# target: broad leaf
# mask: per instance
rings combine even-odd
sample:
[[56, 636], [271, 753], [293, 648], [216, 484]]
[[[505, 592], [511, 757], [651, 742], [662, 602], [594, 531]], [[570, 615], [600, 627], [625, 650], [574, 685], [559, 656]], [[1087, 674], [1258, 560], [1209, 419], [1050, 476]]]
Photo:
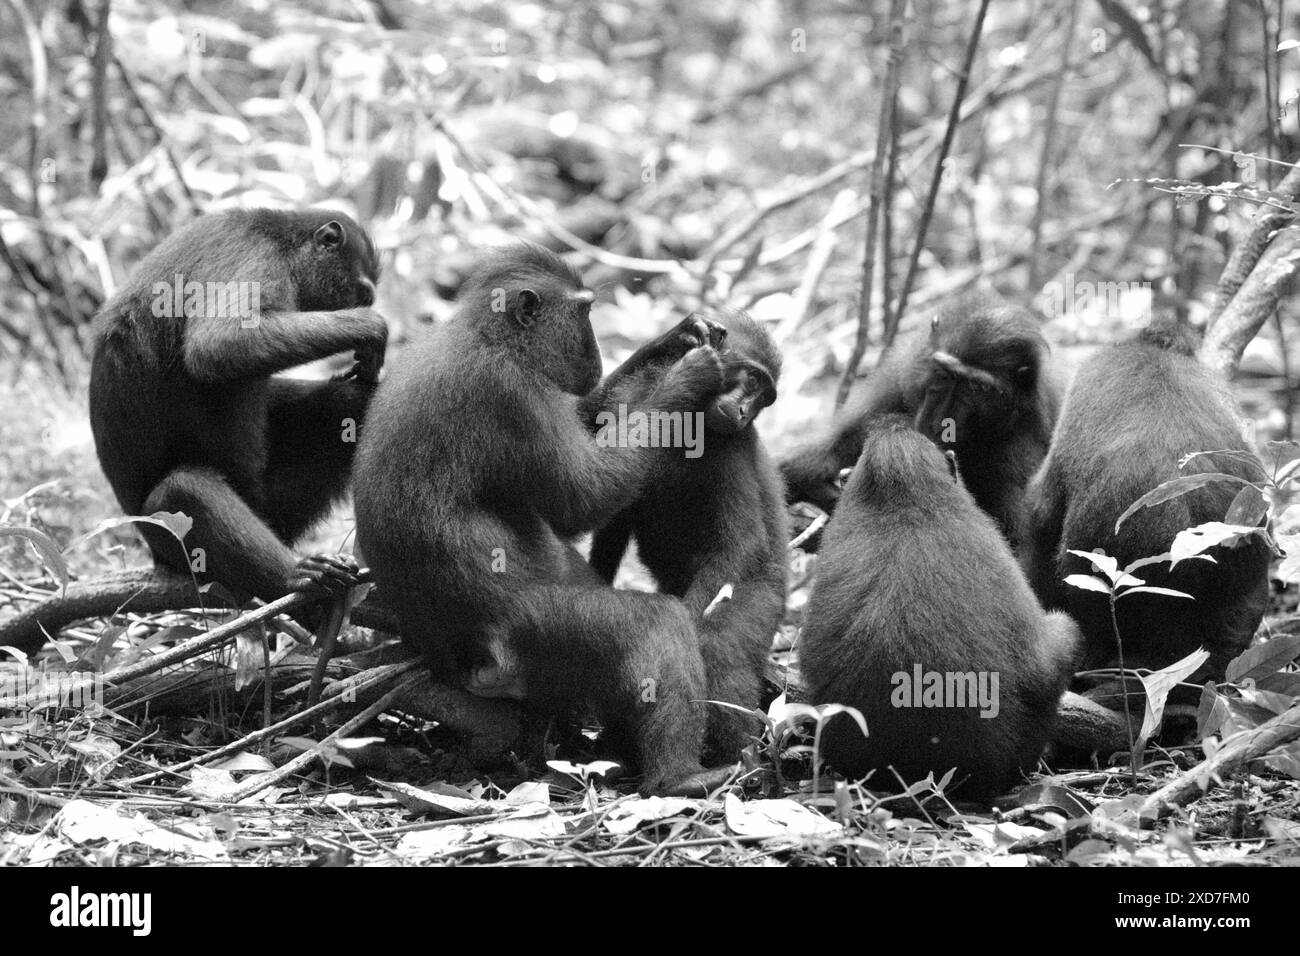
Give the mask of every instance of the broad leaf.
[[1068, 553], [1078, 556], [1089, 562], [1096, 570], [1100, 571], [1114, 584], [1120, 577], [1117, 559], [1105, 554], [1102, 550], [1088, 551], [1069, 549]]
[[19, 526], [0, 526], [0, 535], [16, 536], [26, 538], [35, 548], [44, 564], [59, 580], [64, 591], [71, 580], [68, 567], [57, 544], [47, 535], [37, 529]]
[[1288, 475], [1295, 472], [1300, 466], [1300, 442], [1271, 440], [1264, 443], [1264, 459], [1273, 466], [1275, 473], [1274, 481], [1280, 482]]
[[1097, 592], [1108, 595], [1111, 593], [1111, 589], [1105, 581], [1092, 575], [1080, 574], [1072, 574], [1063, 579], [1065, 583], [1078, 588]]
[[1195, 475], [1181, 476], [1163, 483], [1134, 502], [1116, 521], [1115, 531], [1117, 535], [1121, 526], [1127, 519], [1139, 510], [1161, 504], [1208, 485], [1217, 482], [1230, 482], [1247, 487], [1251, 483], [1235, 476], [1219, 473], [1204, 473]]
[[163, 528], [173, 535], [183, 546], [185, 537], [192, 528], [193, 520], [187, 515], [181, 512], [172, 513], [160, 511], [148, 516], [129, 516], [106, 519], [101, 521], [89, 532], [78, 539], [74, 544], [80, 544], [110, 529], [139, 522], [155, 525]]
[[1264, 763], [1272, 770], [1285, 774], [1294, 779], [1300, 779], [1300, 741], [1293, 741], [1272, 752], [1264, 759]]
[[1276, 578], [1283, 583], [1288, 583], [1300, 573], [1300, 549], [1293, 550], [1288, 549], [1287, 557], [1280, 563], [1275, 573]]
[[1268, 504], [1260, 490], [1252, 484], [1239, 491], [1230, 505], [1224, 518], [1225, 524], [1257, 527], [1267, 515]]
[[858, 709], [848, 706], [837, 704], [829, 704], [820, 708], [821, 718], [818, 728], [818, 734], [823, 724], [832, 717], [840, 713], [848, 714], [856, 722], [864, 737], [869, 736], [867, 724], [863, 715]]
[[1172, 556], [1167, 552], [1160, 554], [1134, 560], [1124, 569], [1129, 572], [1134, 572], [1144, 567], [1158, 563], [1166, 563], [1172, 560]]
[[1146, 692], [1146, 710], [1140, 735], [1140, 747], [1153, 735], [1160, 725], [1168, 695], [1185, 678], [1202, 666], [1209, 658], [1209, 652], [1203, 648], [1199, 648], [1181, 660], [1148, 675], [1141, 675], [1140, 679]]
[[1300, 635], [1282, 635], [1248, 648], [1227, 664], [1225, 675], [1226, 680], [1233, 683], [1238, 683], [1245, 680], [1258, 680], [1280, 670], [1300, 655]]
[[1292, 509], [1300, 493], [1300, 486], [1296, 484], [1297, 479], [1295, 475], [1291, 475], [1283, 485], [1267, 485], [1263, 490], [1263, 494], [1268, 503], [1275, 525], [1280, 523], [1286, 526], [1290, 526], [1283, 520]]
[[1261, 689], [1252, 682], [1246, 682], [1239, 690], [1242, 700], [1250, 704], [1277, 715], [1284, 713], [1297, 703], [1291, 697]]
[[1268, 473], [1257, 455], [1249, 451], [1238, 449], [1224, 449], [1220, 450], [1189, 453], [1179, 459], [1179, 468], [1183, 469], [1192, 461], [1198, 458], [1208, 458], [1215, 460], [1222, 458], [1226, 458], [1251, 468], [1259, 474], [1261, 480], [1268, 480]]
[[1292, 699], [1300, 699], [1300, 673], [1292, 671], [1284, 671], [1266, 675], [1256, 680], [1256, 685], [1261, 689], [1284, 695]]
[[1197, 740], [1203, 740], [1213, 735], [1219, 734], [1230, 713], [1227, 701], [1218, 691], [1214, 682], [1208, 681], [1203, 688], [1198, 706], [1197, 721]]
[[1199, 555], [1210, 548], [1218, 546], [1231, 547], [1247, 537], [1262, 533], [1262, 529], [1253, 526], [1231, 525], [1221, 522], [1208, 522], [1178, 533], [1172, 545], [1170, 552], [1173, 559], [1171, 567], [1188, 558]]
[[1235, 734], [1252, 730], [1276, 716], [1275, 712], [1238, 698], [1224, 698], [1229, 714], [1222, 727], [1221, 734], [1225, 740]]
[[1119, 594], [1119, 599], [1134, 594], [1144, 593], [1191, 599], [1194, 600], [1193, 596], [1184, 592], [1172, 589], [1146, 585], [1127, 589]]
[[787, 702], [787, 696], [783, 691], [769, 706], [767, 713], [768, 720], [775, 725], [783, 723], [793, 724], [802, 719], [806, 719], [814, 722], [819, 719], [820, 715], [818, 708], [810, 704]]

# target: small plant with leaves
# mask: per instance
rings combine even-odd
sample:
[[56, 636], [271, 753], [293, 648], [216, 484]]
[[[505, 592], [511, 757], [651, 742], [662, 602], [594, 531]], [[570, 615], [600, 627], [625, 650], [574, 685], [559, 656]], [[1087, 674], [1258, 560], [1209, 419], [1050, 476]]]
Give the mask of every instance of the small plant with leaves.
[[[1200, 457], [1228, 456], [1258, 471], [1258, 478], [1252, 481], [1219, 472], [1183, 475], [1167, 481], [1138, 499], [1116, 521], [1116, 533], [1135, 512], [1170, 501], [1215, 482], [1226, 482], [1240, 486], [1222, 521], [1211, 521], [1180, 531], [1167, 553], [1139, 559], [1120, 569], [1117, 560], [1100, 552], [1071, 551], [1090, 563], [1098, 575], [1074, 574], [1065, 579], [1072, 586], [1108, 595], [1112, 625], [1118, 646], [1120, 670], [1125, 668], [1116, 607], [1123, 598], [1144, 592], [1191, 600], [1193, 596], [1172, 589], [1151, 587], [1136, 573], [1145, 567], [1167, 561], [1172, 567], [1185, 560], [1214, 561], [1210, 548], [1239, 546], [1251, 538], [1262, 538], [1274, 552], [1284, 556], [1274, 575], [1285, 582], [1300, 576], [1300, 534], [1288, 531], [1300, 524], [1296, 501], [1300, 491], [1300, 442], [1266, 442], [1264, 460], [1236, 451], [1198, 452], [1182, 458], [1180, 468]], [[1288, 708], [1300, 695], [1300, 675], [1291, 668], [1300, 652], [1300, 637], [1281, 635], [1249, 648], [1227, 665], [1225, 687], [1210, 683], [1203, 689], [1198, 715], [1198, 737], [1203, 741], [1252, 728]], [[1147, 698], [1143, 725], [1135, 735], [1129, 726], [1134, 771], [1145, 744], [1160, 727], [1169, 693], [1209, 658], [1204, 648], [1151, 674], [1138, 674]], [[1300, 753], [1279, 757], [1282, 767], [1300, 768]], [[1125, 714], [1128, 718], [1128, 684], [1124, 683]]]
[[[60, 583], [60, 594], [64, 595], [73, 578], [65, 555], [86, 541], [111, 529], [140, 522], [156, 525], [168, 531], [176, 540], [183, 554], [187, 554], [184, 540], [192, 528], [193, 520], [184, 513], [157, 512], [148, 516], [129, 516], [106, 519], [100, 522], [90, 531], [75, 540], [65, 549], [61, 549], [55, 540], [39, 529], [13, 525], [0, 525], [0, 536], [12, 536], [24, 538], [32, 545], [46, 568]], [[90, 649], [97, 668], [104, 663], [106, 649], [102, 641]], [[212, 587], [209, 583], [200, 586], [191, 568], [191, 578], [200, 597]], [[58, 646], [65, 659], [72, 660], [75, 656], [67, 646]], [[149, 644], [157, 643], [157, 636]], [[174, 635], [171, 628], [166, 633]], [[11, 649], [14, 654], [20, 653]]]
[[[1194, 601], [1192, 595], [1177, 590], [1149, 585], [1135, 573], [1145, 567], [1159, 563], [1172, 562], [1172, 555], [1168, 553], [1137, 559], [1121, 569], [1116, 559], [1101, 552], [1071, 551], [1069, 552], [1088, 561], [1099, 575], [1073, 574], [1066, 577], [1065, 582], [1073, 587], [1105, 594], [1109, 602], [1112, 629], [1117, 643], [1119, 670], [1126, 672], [1123, 643], [1118, 623], [1117, 604], [1123, 598], [1141, 594], [1156, 594]], [[1146, 711], [1141, 729], [1135, 736], [1132, 725], [1127, 681], [1122, 682], [1125, 715], [1131, 749], [1131, 765], [1135, 774], [1146, 742], [1160, 726], [1168, 694], [1181, 680], [1195, 671], [1210, 657], [1207, 651], [1199, 649], [1181, 661], [1148, 675], [1138, 674], [1146, 693]], [[1192, 558], [1213, 561], [1209, 555], [1197, 555]]]

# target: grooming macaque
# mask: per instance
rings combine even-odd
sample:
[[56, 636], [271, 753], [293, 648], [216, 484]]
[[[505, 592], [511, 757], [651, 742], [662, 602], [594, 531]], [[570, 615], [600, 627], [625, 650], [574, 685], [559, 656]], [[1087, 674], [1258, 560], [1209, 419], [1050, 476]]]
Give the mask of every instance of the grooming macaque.
[[[640, 559], [655, 578], [662, 592], [680, 597], [695, 618], [707, 676], [707, 698], [757, 709], [760, 703], [765, 662], [785, 608], [787, 530], [780, 479], [752, 423], [761, 410], [774, 402], [781, 357], [765, 330], [742, 312], [720, 315], [724, 331], [720, 354], [725, 382], [722, 391], [705, 407], [703, 453], [695, 459], [680, 453], [669, 455], [642, 496], [594, 535], [590, 563], [605, 580], [612, 582], [630, 538], [635, 538]], [[762, 729], [755, 719], [729, 708], [711, 707], [706, 738], [705, 763], [733, 761], [744, 745]], [[615, 404], [626, 385], [618, 383], [629, 367], [647, 367], [642, 357], [636, 355], [607, 380], [603, 402]], [[731, 588], [729, 599], [717, 600], [726, 586]]]
[[1065, 614], [1043, 612], [995, 524], [954, 477], [940, 449], [912, 427], [912, 416], [877, 416], [863, 425], [863, 447], [826, 531], [797, 653], [814, 702], [853, 706], [866, 718], [868, 738], [848, 715], [832, 716], [822, 733], [821, 750], [831, 767], [854, 779], [875, 770], [869, 785], [894, 789], [899, 784], [890, 767], [909, 785], [934, 771], [936, 780], [953, 767], [958, 796], [985, 800], [1011, 787], [1039, 757], [1073, 668], [1079, 634]]
[[[563, 261], [539, 247], [517, 246], [490, 255], [461, 289], [456, 316], [407, 348], [374, 398], [356, 466], [355, 497], [359, 542], [383, 595], [399, 615], [403, 637], [427, 658], [436, 676], [485, 696], [517, 696], [533, 711], [557, 713], [583, 704], [595, 707], [614, 738], [633, 742], [645, 792], [701, 792], [726, 777], [701, 768], [707, 682], [694, 622], [687, 608], [674, 596], [617, 591], [603, 581], [570, 543], [573, 537], [601, 524], [643, 495], [657, 462], [672, 449], [598, 445], [582, 400], [600, 382], [601, 362], [588, 313], [593, 296]], [[658, 380], [631, 398], [646, 407], [680, 411], [701, 408], [723, 388], [722, 364], [702, 331]]]
[[829, 435], [797, 449], [780, 463], [790, 501], [807, 501], [831, 512], [839, 495], [837, 475], [857, 459], [867, 425], [874, 416], [891, 413], [906, 414], [918, 430], [955, 454], [963, 482], [980, 507], [996, 521], [1001, 531], [1014, 545], [1024, 487], [1046, 454], [1059, 402], [1059, 390], [1048, 363], [1048, 347], [1032, 314], [990, 298], [972, 295], [957, 299], [940, 310], [926, 330], [898, 342], [834, 420]]
[[[1224, 520], [1241, 484], [1220, 480], [1166, 502], [1135, 512], [1116, 532], [1116, 522], [1129, 506], [1161, 484], [1178, 476], [1215, 472], [1259, 482], [1264, 472], [1244, 436], [1227, 383], [1195, 359], [1196, 336], [1184, 327], [1163, 323], [1140, 333], [1135, 340], [1101, 350], [1080, 367], [1065, 401], [1050, 452], [1026, 495], [1026, 517], [1021, 562], [1045, 605], [1069, 611], [1087, 638], [1084, 664], [1087, 669], [1119, 666], [1119, 655], [1108, 596], [1064, 584], [1068, 574], [1096, 574], [1089, 561], [1067, 552], [1102, 550], [1124, 567], [1135, 560], [1167, 553], [1179, 532], [1206, 522]], [[1207, 552], [1215, 560], [1187, 559], [1171, 570], [1167, 561], [1144, 566], [1135, 573], [1146, 585], [1185, 592], [1194, 599], [1146, 593], [1123, 596], [1114, 608], [1127, 668], [1161, 668], [1204, 646], [1212, 657], [1190, 682], [1222, 678], [1226, 664], [1248, 645], [1268, 605], [1269, 548], [1256, 536], [1233, 547], [1216, 547]], [[1229, 453], [1194, 458], [1180, 472], [1179, 459], [1193, 452]]]
[[[195, 522], [183, 545], [158, 526], [138, 524], [157, 564], [269, 600], [295, 590], [340, 591], [358, 582], [351, 558], [319, 554], [298, 559], [289, 548], [346, 490], [356, 439], [384, 357], [387, 323], [372, 307], [379, 266], [374, 247], [364, 230], [345, 214], [324, 210], [291, 211], [251, 209], [213, 213], [191, 222], [155, 248], [97, 317], [90, 387], [90, 417], [100, 463], [123, 509], [130, 515], [183, 511]], [[351, 370], [333, 381], [313, 382], [277, 377], [272, 373], [351, 349], [357, 358]]]

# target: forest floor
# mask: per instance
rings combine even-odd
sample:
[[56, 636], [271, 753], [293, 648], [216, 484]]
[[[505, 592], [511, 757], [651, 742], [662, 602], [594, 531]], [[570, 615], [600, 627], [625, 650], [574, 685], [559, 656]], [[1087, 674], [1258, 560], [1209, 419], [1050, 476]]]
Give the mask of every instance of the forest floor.
[[[442, 729], [408, 717], [386, 715], [338, 738], [324, 739], [356, 706], [246, 747], [243, 752], [177, 772], [166, 770], [239, 740], [302, 708], [313, 659], [310, 651], [281, 636], [272, 659], [274, 697], [264, 694], [260, 641], [242, 641], [179, 667], [190, 687], [178, 697], [175, 674], [152, 695], [98, 714], [71, 708], [0, 712], [0, 864], [231, 863], [242, 865], [918, 865], [964, 866], [1300, 864], [1300, 781], [1260, 763], [1241, 769], [1154, 826], [1136, 813], [1144, 798], [1207, 757], [1201, 745], [1148, 749], [1135, 772], [1126, 754], [1102, 755], [1095, 766], [1037, 776], [998, 809], [954, 804], [928, 786], [894, 797], [812, 775], [808, 738], [756, 739], [728, 786], [704, 799], [640, 798], [628, 783], [600, 776], [604, 765], [505, 761], [490, 768], [472, 766]], [[79, 402], [19, 387], [0, 396], [18, 427], [0, 451], [6, 481], [3, 524], [36, 523], [66, 543], [116, 511], [95, 460]], [[47, 669], [81, 671], [154, 654], [161, 642], [210, 626], [194, 615], [178, 613], [94, 622], [64, 632], [70, 664], [48, 647], [40, 662]], [[148, 563], [131, 532], [116, 530], [76, 545], [67, 557], [80, 577]], [[28, 545], [0, 538], [0, 619], [36, 586], [53, 586]], [[248, 780], [306, 754], [305, 766], [251, 797], [232, 798]], [[346, 508], [317, 530], [315, 544], [345, 549], [352, 529]], [[791, 593], [789, 622], [773, 662], [783, 666], [807, 591], [800, 586]], [[649, 588], [643, 570], [629, 560], [619, 585]], [[780, 703], [770, 709], [772, 725], [781, 725]], [[1293, 616], [1293, 593], [1278, 610]]]

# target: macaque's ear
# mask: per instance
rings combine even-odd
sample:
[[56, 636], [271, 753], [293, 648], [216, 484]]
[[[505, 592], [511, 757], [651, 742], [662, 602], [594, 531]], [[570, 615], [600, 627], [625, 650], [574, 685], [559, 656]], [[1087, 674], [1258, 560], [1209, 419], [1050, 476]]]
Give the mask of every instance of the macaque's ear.
[[515, 321], [523, 328], [529, 328], [533, 326], [541, 315], [541, 297], [535, 290], [525, 288], [519, 292], [515, 303], [514, 314]]
[[331, 220], [316, 229], [314, 239], [317, 245], [326, 249], [333, 249], [343, 245], [345, 238], [345, 234], [342, 224], [336, 220]]

